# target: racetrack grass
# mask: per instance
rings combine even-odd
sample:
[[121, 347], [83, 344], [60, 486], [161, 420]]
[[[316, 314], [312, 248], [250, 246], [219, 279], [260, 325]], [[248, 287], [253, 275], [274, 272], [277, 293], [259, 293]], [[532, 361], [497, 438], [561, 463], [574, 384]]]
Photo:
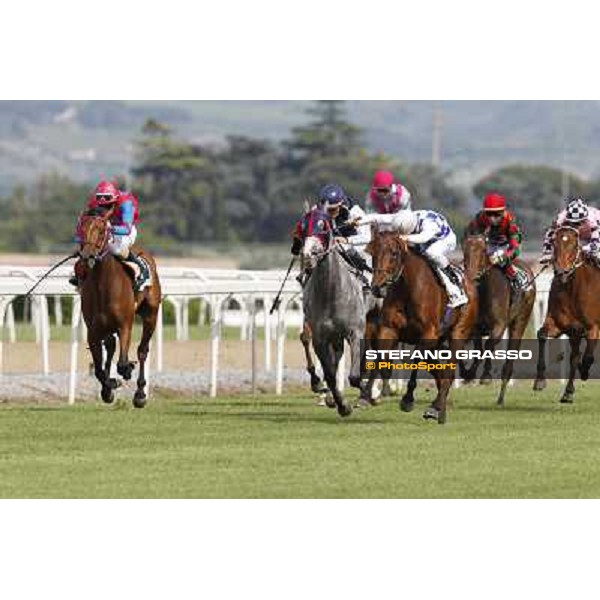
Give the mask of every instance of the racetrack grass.
[[375, 408], [356, 410], [350, 418], [342, 420], [334, 411], [316, 406], [310, 395], [224, 397], [215, 400], [166, 398], [152, 400], [144, 410], [135, 410], [124, 399], [114, 406], [87, 404], [72, 407], [44, 405], [10, 405], [0, 408], [0, 497], [150, 498], [193, 497], [279, 498], [298, 497], [323, 498], [385, 497], [389, 498], [600, 497], [600, 384], [578, 384], [575, 405], [558, 404], [559, 384], [551, 383], [546, 391], [533, 395], [530, 382], [519, 382], [508, 394], [505, 409], [495, 408], [496, 386], [453, 389], [454, 404], [446, 427], [422, 420], [421, 414], [433, 392], [420, 388], [415, 413], [400, 413], [395, 399]]

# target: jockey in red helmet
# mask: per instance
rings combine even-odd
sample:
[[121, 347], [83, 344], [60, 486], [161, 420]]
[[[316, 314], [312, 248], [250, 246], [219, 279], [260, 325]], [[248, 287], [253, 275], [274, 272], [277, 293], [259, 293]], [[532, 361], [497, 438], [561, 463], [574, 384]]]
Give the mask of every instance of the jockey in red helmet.
[[497, 193], [489, 193], [484, 197], [483, 208], [466, 227], [465, 235], [485, 235], [488, 246], [488, 254], [492, 263], [502, 269], [514, 288], [518, 290], [523, 289], [528, 285], [527, 274], [520, 269], [516, 269], [513, 263], [520, 253], [522, 234], [513, 214], [507, 210], [504, 196]]
[[[110, 210], [111, 237], [108, 244], [108, 252], [125, 261], [130, 261], [136, 264], [140, 270], [140, 274], [134, 283], [134, 287], [137, 292], [149, 278], [148, 266], [132, 252], [131, 247], [135, 242], [137, 237], [137, 224], [139, 220], [138, 201], [133, 194], [119, 190], [115, 183], [108, 181], [101, 181], [96, 187], [94, 193], [87, 202], [87, 212]], [[75, 285], [79, 284], [78, 277], [76, 276], [69, 281]], [[79, 231], [76, 233], [76, 241], [80, 241]]]
[[379, 170], [374, 175], [371, 187], [367, 195], [366, 204], [366, 213], [390, 214], [398, 212], [400, 210], [411, 210], [411, 194], [403, 185], [394, 180], [394, 176], [391, 172], [383, 170]]

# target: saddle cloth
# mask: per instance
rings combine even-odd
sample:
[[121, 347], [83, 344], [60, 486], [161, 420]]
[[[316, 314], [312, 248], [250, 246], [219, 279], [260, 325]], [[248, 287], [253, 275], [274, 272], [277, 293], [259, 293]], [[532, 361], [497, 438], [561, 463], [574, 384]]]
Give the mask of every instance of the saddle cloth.
[[[133, 277], [133, 282], [140, 276], [141, 270], [139, 266], [135, 263], [128, 261], [122, 261], [123, 265], [129, 270]], [[147, 280], [143, 284], [140, 289], [140, 291], [146, 288], [151, 286], [153, 281], [152, 272], [150, 265], [143, 255], [137, 256], [146, 266], [148, 270], [149, 276]]]

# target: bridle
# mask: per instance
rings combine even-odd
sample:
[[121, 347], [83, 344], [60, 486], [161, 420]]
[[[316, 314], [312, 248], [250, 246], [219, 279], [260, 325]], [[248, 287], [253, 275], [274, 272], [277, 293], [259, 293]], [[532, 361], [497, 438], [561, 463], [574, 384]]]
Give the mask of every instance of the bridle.
[[[484, 252], [485, 258], [483, 267], [481, 267], [474, 273], [473, 278], [475, 281], [479, 281], [490, 269], [492, 265], [487, 254], [485, 250], [487, 246], [487, 239], [485, 235], [473, 235], [469, 236], [466, 236], [466, 240], [481, 240], [484, 245]], [[465, 269], [468, 267], [465, 263]]]
[[579, 232], [577, 228], [570, 226], [561, 226], [554, 234], [555, 241], [558, 234], [561, 230], [567, 230], [572, 231], [576, 234], [577, 242], [577, 250], [575, 255], [571, 262], [567, 267], [563, 268], [557, 267], [554, 255], [552, 262], [555, 275], [561, 278], [563, 282], [569, 279], [577, 269], [584, 264], [584, 259], [579, 239]]
[[[78, 229], [82, 238], [85, 230], [85, 238], [80, 243], [80, 248], [78, 252], [79, 257], [86, 260], [90, 268], [93, 268], [96, 262], [101, 261], [109, 252], [108, 244], [110, 236], [110, 229], [109, 222], [110, 212], [103, 216], [91, 215], [82, 215], [79, 220]], [[100, 236], [93, 240], [87, 239], [88, 235], [92, 229], [95, 236], [99, 230], [103, 227]], [[86, 246], [91, 246], [94, 251], [88, 256], [84, 256], [83, 250]]]
[[[403, 261], [397, 261], [396, 270], [387, 276], [382, 285], [378, 287], [383, 288], [389, 285], [396, 283], [402, 276], [407, 262]], [[401, 239], [399, 237], [397, 241], [400, 247], [400, 252], [399, 250], [400, 256], [407, 253], [407, 244]], [[387, 270], [379, 267], [373, 267], [373, 277], [375, 280], [375, 275], [379, 272], [384, 272]]]

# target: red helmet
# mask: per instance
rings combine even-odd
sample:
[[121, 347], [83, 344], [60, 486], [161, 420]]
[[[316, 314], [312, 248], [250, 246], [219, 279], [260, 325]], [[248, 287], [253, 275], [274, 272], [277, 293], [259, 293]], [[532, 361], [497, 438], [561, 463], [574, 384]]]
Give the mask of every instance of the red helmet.
[[95, 192], [96, 202], [100, 205], [109, 205], [113, 203], [118, 201], [120, 197], [120, 193], [117, 186], [113, 182], [107, 181], [101, 181], [96, 187]]
[[490, 193], [485, 196], [483, 207], [486, 212], [497, 212], [505, 210], [505, 199], [502, 195], [495, 193]]
[[373, 180], [372, 187], [377, 189], [378, 188], [389, 188], [392, 186], [394, 179], [392, 172], [380, 170], [375, 173]]

